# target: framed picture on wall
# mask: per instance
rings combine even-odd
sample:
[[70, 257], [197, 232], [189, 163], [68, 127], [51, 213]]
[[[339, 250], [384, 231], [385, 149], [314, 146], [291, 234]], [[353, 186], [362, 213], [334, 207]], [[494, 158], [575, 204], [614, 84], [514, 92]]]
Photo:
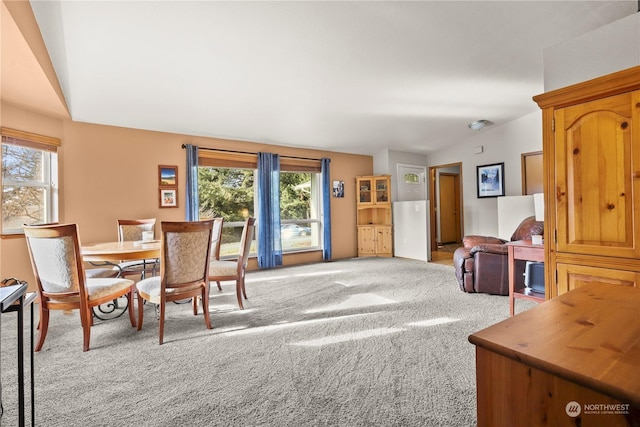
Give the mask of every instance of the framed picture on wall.
[[332, 185], [333, 191], [333, 197], [338, 198], [343, 198], [344, 196], [344, 181], [338, 180], [334, 180]]
[[497, 164], [492, 164], [477, 166], [477, 198], [505, 196], [504, 171], [504, 163], [495, 163]]
[[159, 165], [158, 169], [159, 169], [159, 187], [168, 186], [177, 186], [178, 184], [177, 170], [177, 166]]
[[159, 208], [178, 208], [178, 199], [177, 188], [159, 188]]

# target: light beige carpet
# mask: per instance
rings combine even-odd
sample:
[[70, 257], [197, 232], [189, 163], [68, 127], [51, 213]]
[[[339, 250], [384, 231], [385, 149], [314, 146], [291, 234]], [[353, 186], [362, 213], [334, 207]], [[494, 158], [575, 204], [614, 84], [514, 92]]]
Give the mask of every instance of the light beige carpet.
[[[474, 347], [466, 340], [469, 334], [508, 317], [508, 298], [459, 291], [452, 267], [396, 258], [361, 258], [248, 273], [247, 285], [249, 298], [243, 311], [237, 309], [233, 284], [224, 284], [223, 293], [212, 287], [211, 311], [214, 330], [205, 329], [202, 313], [194, 318], [189, 305], [170, 305], [165, 330], [165, 345], [157, 345], [158, 322], [150, 305], [146, 307], [144, 328], [139, 333], [131, 327], [127, 316], [98, 323], [92, 329], [90, 352], [82, 353], [82, 334], [77, 314], [52, 313], [48, 338], [42, 351], [36, 354], [36, 425], [41, 426], [408, 426], [473, 426], [475, 422], [475, 388]], [[1, 425], [17, 425], [15, 355], [15, 315], [2, 317], [2, 379], [5, 413]]]

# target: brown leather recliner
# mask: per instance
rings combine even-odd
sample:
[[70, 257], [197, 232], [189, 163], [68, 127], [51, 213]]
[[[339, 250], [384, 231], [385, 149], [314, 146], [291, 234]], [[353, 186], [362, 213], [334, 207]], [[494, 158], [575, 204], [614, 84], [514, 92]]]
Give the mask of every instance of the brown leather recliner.
[[[499, 295], [509, 295], [508, 252], [505, 240], [495, 237], [470, 235], [463, 238], [463, 247], [458, 248], [454, 253], [454, 267], [457, 280], [461, 290], [465, 292], [485, 293]], [[543, 235], [543, 222], [535, 220], [535, 216], [531, 216], [522, 221], [511, 237], [510, 241], [530, 240], [532, 235]], [[526, 261], [518, 260], [516, 264], [516, 278], [515, 289], [520, 289], [524, 287], [524, 272]]]

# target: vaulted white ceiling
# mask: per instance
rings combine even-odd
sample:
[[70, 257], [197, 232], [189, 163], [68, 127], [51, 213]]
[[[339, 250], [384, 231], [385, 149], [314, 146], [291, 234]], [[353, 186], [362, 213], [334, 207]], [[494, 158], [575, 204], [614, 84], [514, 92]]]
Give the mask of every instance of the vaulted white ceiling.
[[422, 154], [461, 142], [474, 134], [466, 125], [475, 119], [487, 119], [499, 125], [538, 110], [531, 97], [543, 92], [543, 49], [635, 13], [639, 4], [635, 1], [422, 1], [258, 2], [230, 1], [30, 1], [73, 119], [78, 121], [160, 131], [374, 155], [385, 148]]

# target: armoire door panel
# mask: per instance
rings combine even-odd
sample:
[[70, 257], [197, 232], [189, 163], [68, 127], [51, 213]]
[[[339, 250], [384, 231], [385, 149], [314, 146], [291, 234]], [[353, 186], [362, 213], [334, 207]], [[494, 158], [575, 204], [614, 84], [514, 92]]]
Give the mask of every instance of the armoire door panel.
[[634, 157], [640, 149], [637, 137], [632, 137], [632, 124], [638, 114], [635, 107], [633, 92], [560, 109], [555, 112], [556, 162], [556, 194], [557, 248], [558, 252], [565, 252], [633, 258], [640, 256], [640, 251], [635, 238], [638, 221], [638, 210], [634, 203], [634, 187], [640, 165]]

